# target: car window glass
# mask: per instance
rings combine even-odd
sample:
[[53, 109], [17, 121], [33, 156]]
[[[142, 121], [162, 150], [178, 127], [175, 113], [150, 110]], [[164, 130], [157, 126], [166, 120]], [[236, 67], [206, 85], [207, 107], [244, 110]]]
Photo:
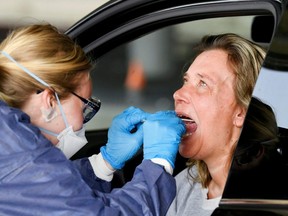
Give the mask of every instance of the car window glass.
[[256, 97], [260, 98], [264, 102], [268, 104], [273, 107], [276, 116], [277, 122], [280, 127], [288, 128], [288, 119], [287, 115], [288, 105], [288, 100], [283, 99], [287, 97], [288, 87], [287, 85], [288, 81], [288, 71], [281, 71], [270, 69], [262, 66], [261, 72], [257, 81], [253, 94]]
[[200, 40], [202, 36], [209, 34], [216, 34], [229, 32], [233, 32], [250, 39], [253, 16], [240, 16], [236, 17], [217, 18], [192, 21], [163, 28], [128, 43], [120, 45], [111, 51], [95, 61], [95, 68], [92, 74], [93, 84], [93, 95], [102, 101], [102, 105], [101, 109], [91, 122], [86, 125], [87, 130], [100, 129], [109, 127], [113, 117], [129, 106], [136, 106], [141, 108], [148, 112], [153, 112], [165, 109], [174, 109], [173, 94], [176, 89], [182, 84], [182, 73], [192, 57], [191, 48]]

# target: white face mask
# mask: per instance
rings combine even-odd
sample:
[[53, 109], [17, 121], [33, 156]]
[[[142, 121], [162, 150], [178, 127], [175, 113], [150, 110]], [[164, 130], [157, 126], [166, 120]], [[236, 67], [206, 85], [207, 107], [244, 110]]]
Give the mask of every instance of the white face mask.
[[83, 126], [81, 130], [77, 131], [74, 132], [71, 125], [69, 127], [63, 130], [57, 137], [57, 138], [59, 141], [56, 145], [65, 155], [68, 159], [70, 158], [84, 146], [87, 142], [87, 140], [85, 136], [85, 129]]
[[70, 127], [65, 128], [61, 133], [57, 134], [53, 132], [43, 128], [39, 128], [41, 131], [48, 134], [56, 137], [59, 141], [55, 146], [61, 150], [63, 152], [67, 159], [69, 159], [84, 146], [88, 142], [85, 136], [85, 127], [83, 126], [80, 130], [76, 131], [73, 131], [72, 126], [68, 126]]

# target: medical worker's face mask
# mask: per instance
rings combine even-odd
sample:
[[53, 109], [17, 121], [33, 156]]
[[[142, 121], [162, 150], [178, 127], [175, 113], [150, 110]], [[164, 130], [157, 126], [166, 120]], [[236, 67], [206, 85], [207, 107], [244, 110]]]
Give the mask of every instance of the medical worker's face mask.
[[[69, 159], [87, 143], [87, 140], [85, 136], [85, 129], [84, 125], [79, 131], [73, 131], [73, 130], [72, 126], [69, 126], [62, 106], [59, 99], [57, 99], [58, 106], [65, 124], [66, 128], [58, 134], [46, 129], [42, 128], [39, 127], [40, 130], [45, 133], [53, 136], [57, 138], [59, 142], [55, 145], [57, 147], [63, 152], [65, 156]], [[49, 121], [53, 120], [53, 116], [50, 120]], [[57, 95], [57, 93], [54, 94]], [[57, 116], [56, 114], [55, 117]]]
[[85, 129], [83, 126], [81, 130], [77, 131], [73, 131], [72, 126], [68, 126], [70, 127], [65, 128], [61, 133], [57, 134], [43, 128], [41, 128], [39, 129], [45, 133], [46, 133], [56, 137], [59, 141], [56, 145], [56, 147], [60, 149], [68, 159], [69, 159], [84, 146], [87, 142], [87, 140], [85, 136]]
[[[59, 141], [56, 145], [59, 149], [61, 149], [67, 158], [70, 158], [87, 143], [87, 140], [85, 136], [85, 129], [83, 126], [81, 130], [77, 131], [73, 131], [72, 126], [69, 126], [57, 93], [44, 81], [26, 68], [20, 64], [7, 53], [3, 51], [0, 51], [2, 55], [3, 55], [11, 61], [13, 62], [26, 73], [45, 86], [53, 91], [57, 100], [62, 117], [66, 127], [61, 133], [57, 134], [53, 132], [43, 128], [39, 129], [44, 132], [53, 136], [56, 136]], [[98, 106], [93, 110], [88, 112], [93, 113], [89, 115], [89, 120], [88, 118], [84, 116], [84, 123], [91, 119], [96, 113], [99, 110], [100, 106], [100, 101], [98, 101], [99, 103], [98, 102], [99, 108]], [[82, 98], [74, 93], [73, 93], [76, 97]], [[91, 101], [89, 101], [85, 99], [85, 102], [87, 103]], [[95, 112], [96, 108], [98, 110]]]
[[[61, 104], [59, 100], [57, 100], [61, 114], [65, 123], [66, 127], [61, 133], [57, 134], [53, 132], [43, 128], [40, 128], [40, 130], [47, 134], [51, 135], [57, 138], [59, 141], [55, 146], [62, 150], [62, 151], [68, 159], [70, 158], [78, 151], [87, 143], [87, 140], [85, 136], [85, 130], [84, 125], [81, 130], [77, 131], [73, 131], [72, 126], [68, 126], [64, 112]], [[83, 123], [85, 123], [92, 119], [93, 116], [97, 113], [100, 108], [101, 104], [100, 101], [92, 98], [89, 100], [83, 98], [75, 93], [71, 93], [80, 99], [84, 104], [83, 113]], [[58, 115], [52, 115], [52, 118], [47, 119], [47, 114], [42, 116], [46, 121], [50, 121], [55, 117]]]
[[[59, 148], [63, 152], [65, 156], [69, 159], [87, 143], [87, 140], [85, 136], [85, 128], [83, 125], [80, 131], [73, 131], [73, 127], [68, 125], [67, 119], [62, 106], [58, 97], [57, 93], [55, 91], [55, 94], [59, 108], [60, 112], [66, 127], [63, 131], [58, 134], [43, 128], [40, 128], [41, 131], [48, 134], [56, 137], [59, 141], [55, 146]], [[48, 121], [50, 121], [54, 118], [52, 118]]]
[[68, 159], [69, 158], [70, 158], [78, 151], [87, 143], [87, 140], [85, 136], [85, 129], [83, 126], [81, 130], [77, 131], [73, 131], [72, 126], [69, 126], [69, 127], [63, 130], [57, 137], [58, 141], [59, 140], [58, 144], [56, 144], [56, 148], [57, 147], [62, 150], [62, 151]]
[[[55, 145], [58, 148], [63, 152], [67, 159], [69, 159], [84, 146], [87, 142], [87, 140], [85, 136], [85, 128], [83, 125], [81, 129], [77, 131], [73, 131], [73, 129], [71, 125], [69, 126], [62, 106], [59, 99], [57, 99], [57, 101], [61, 115], [66, 126], [66, 128], [58, 134], [44, 128], [39, 127], [40, 130], [45, 133], [53, 136], [57, 138], [59, 142]], [[49, 121], [53, 120], [53, 116], [50, 120]], [[57, 93], [54, 94], [57, 95]], [[56, 114], [55, 117], [57, 116]]]

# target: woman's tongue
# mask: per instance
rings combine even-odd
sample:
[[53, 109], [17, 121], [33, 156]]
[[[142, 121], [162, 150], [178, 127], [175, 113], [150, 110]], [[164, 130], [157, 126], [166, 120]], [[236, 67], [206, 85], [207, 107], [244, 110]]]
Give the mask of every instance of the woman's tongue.
[[185, 137], [193, 134], [197, 129], [197, 125], [194, 120], [189, 117], [187, 117], [183, 115], [179, 115], [179, 119], [180, 117], [185, 124], [186, 128], [186, 132], [184, 136]]
[[185, 122], [186, 127], [186, 131], [185, 135], [188, 136], [193, 134], [197, 129], [197, 124], [194, 122]]
[[197, 129], [197, 124], [194, 122], [185, 122], [186, 129], [186, 133], [184, 134], [183, 139], [187, 137], [192, 135]]

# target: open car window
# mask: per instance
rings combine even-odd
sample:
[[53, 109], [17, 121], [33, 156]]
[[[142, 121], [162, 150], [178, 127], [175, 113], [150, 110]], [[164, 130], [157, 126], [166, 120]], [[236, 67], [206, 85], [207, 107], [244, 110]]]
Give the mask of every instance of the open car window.
[[[95, 62], [95, 67], [92, 74], [93, 86], [93, 95], [102, 101], [102, 107], [100, 111], [93, 120], [87, 124], [86, 128], [89, 130], [108, 128], [114, 116], [121, 112], [129, 106], [136, 106], [141, 108], [148, 112], [155, 112], [161, 110], [174, 109], [173, 92], [182, 85], [182, 76], [186, 69], [193, 55], [192, 48], [204, 35], [225, 33], [230, 32], [236, 33], [250, 40], [252, 35], [251, 29], [256, 16], [254, 15], [247, 15], [245, 16], [233, 16], [202, 19], [195, 20], [164, 27], [128, 42], [120, 44], [107, 53], [100, 57]], [[268, 47], [269, 43], [261, 41], [261, 45]]]

